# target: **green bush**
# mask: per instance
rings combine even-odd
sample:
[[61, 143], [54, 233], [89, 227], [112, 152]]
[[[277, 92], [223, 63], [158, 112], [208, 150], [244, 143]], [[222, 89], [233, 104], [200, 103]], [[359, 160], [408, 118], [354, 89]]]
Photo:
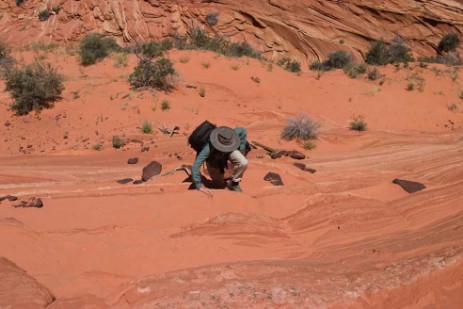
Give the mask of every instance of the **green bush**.
[[279, 60], [277, 64], [282, 67], [286, 70], [290, 72], [294, 72], [296, 73], [301, 71], [300, 63], [299, 62], [295, 60], [291, 60], [288, 58], [283, 58]]
[[161, 110], [164, 111], [168, 110], [170, 109], [170, 105], [169, 101], [165, 99], [165, 100], [162, 101], [161, 106]]
[[124, 146], [125, 144], [123, 140], [119, 136], [115, 135], [112, 138], [112, 144], [113, 148], [118, 149]]
[[314, 61], [309, 65], [309, 69], [315, 71], [325, 71], [326, 69], [323, 64], [324, 63], [317, 60], [315, 61]]
[[195, 49], [208, 50], [228, 56], [235, 57], [249, 56], [250, 57], [259, 58], [260, 54], [252, 49], [252, 48], [247, 42], [236, 42], [232, 43], [218, 35], [211, 36], [203, 29], [196, 27], [190, 31], [188, 42], [185, 38], [183, 38], [177, 35], [174, 35], [175, 46], [179, 49]]
[[170, 90], [175, 87], [174, 78], [175, 70], [172, 63], [169, 59], [162, 58], [153, 63], [150, 59], [141, 59], [138, 64], [135, 68], [134, 72], [129, 76], [129, 81], [132, 87], [135, 88], [150, 87], [163, 90]]
[[369, 50], [366, 55], [365, 62], [369, 64], [376, 65], [383, 65], [391, 63], [395, 63], [408, 62], [414, 61], [414, 59], [409, 48], [405, 46], [404, 41], [400, 36], [396, 36], [390, 46], [384, 41], [382, 39], [372, 44], [371, 48]]
[[369, 50], [366, 55], [365, 62], [372, 65], [383, 65], [388, 64], [390, 60], [389, 53], [389, 49], [386, 43], [386, 42], [381, 39], [381, 40], [374, 42], [371, 46]]
[[144, 121], [142, 125], [142, 132], [146, 134], [150, 134], [153, 133], [152, 123], [149, 121]]
[[112, 51], [120, 50], [120, 48], [117, 44], [114, 38], [104, 38], [98, 34], [91, 34], [86, 36], [81, 40], [79, 49], [81, 61], [81, 64], [85, 66], [88, 65], [94, 64], [108, 56]]
[[0, 42], [0, 78], [3, 78], [6, 73], [11, 67], [15, 62], [14, 58], [10, 56], [10, 52], [8, 46], [2, 42]]
[[62, 78], [50, 64], [44, 65], [38, 62], [28, 65], [21, 69], [16, 67], [8, 69], [5, 75], [6, 79], [6, 90], [11, 92], [12, 97], [15, 101], [10, 107], [20, 115], [24, 115], [33, 110], [39, 110], [50, 107], [51, 103], [59, 99], [63, 89]]
[[454, 34], [446, 34], [441, 40], [438, 45], [438, 51], [443, 52], [448, 52], [455, 51], [459, 46], [461, 42], [460, 37], [456, 34], [452, 33]]
[[352, 119], [350, 123], [349, 127], [351, 130], [360, 131], [365, 131], [367, 128], [367, 124], [364, 120], [364, 116], [361, 115], [355, 116], [356, 115], [352, 116]]
[[375, 81], [381, 77], [382, 77], [381, 73], [379, 72], [377, 68], [374, 67], [374, 68], [368, 70], [368, 71], [367, 75], [369, 80]]
[[160, 42], [151, 42], [143, 43], [136, 51], [140, 53], [144, 56], [151, 59], [153, 58], [162, 56], [165, 51], [172, 49], [173, 46], [171, 41], [167, 40], [164, 40]]
[[405, 42], [400, 36], [396, 36], [391, 44], [390, 49], [389, 47], [390, 62], [395, 63], [400, 63], [404, 62], [407, 63], [413, 61], [414, 61], [413, 54], [412, 56], [410, 49], [403, 43]]
[[344, 71], [348, 76], [352, 78], [356, 78], [360, 75], [362, 75], [366, 73], [367, 67], [364, 63], [357, 64], [355, 63], [348, 63], [343, 69]]
[[349, 54], [342, 50], [338, 50], [333, 52], [329, 54], [328, 58], [323, 64], [326, 68], [331, 69], [340, 69], [344, 67], [351, 62], [352, 62], [352, 56]]
[[50, 18], [51, 13], [46, 9], [40, 11], [38, 17], [40, 21], [44, 21], [48, 20], [49, 16]]

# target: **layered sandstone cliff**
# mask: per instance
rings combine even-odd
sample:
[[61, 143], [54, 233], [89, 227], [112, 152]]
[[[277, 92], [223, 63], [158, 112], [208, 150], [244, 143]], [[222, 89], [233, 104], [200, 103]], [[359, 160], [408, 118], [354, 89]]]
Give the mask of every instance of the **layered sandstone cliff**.
[[[344, 49], [352, 52], [358, 57], [364, 53], [371, 41], [383, 38], [390, 41], [397, 34], [406, 39], [417, 55], [428, 55], [433, 53], [442, 35], [451, 32], [463, 34], [463, 1], [451, 0], [431, 0], [427, 1], [401, 0], [297, 0], [293, 1], [273, 0], [234, 1], [230, 0], [138, 0], [131, 1], [117, 0], [27, 0], [19, 7], [12, 1], [1, 0], [0, 5], [0, 37], [9, 43], [20, 44], [40, 40], [64, 43], [76, 41], [83, 35], [93, 32], [116, 36], [120, 42], [129, 42], [155, 40], [168, 37], [175, 33], [185, 36], [192, 27], [199, 26], [212, 32], [221, 34], [235, 41], [245, 40], [268, 57], [288, 54], [303, 60], [322, 58], [335, 49]], [[45, 8], [52, 9], [54, 6], [62, 9], [44, 22], [38, 21], [38, 13]], [[206, 23], [206, 16], [211, 13], [218, 13], [218, 23], [212, 27]]]

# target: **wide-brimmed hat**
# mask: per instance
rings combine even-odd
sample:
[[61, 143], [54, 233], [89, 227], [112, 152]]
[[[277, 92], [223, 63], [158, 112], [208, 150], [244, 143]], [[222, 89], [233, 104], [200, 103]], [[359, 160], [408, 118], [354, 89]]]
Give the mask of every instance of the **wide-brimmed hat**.
[[238, 133], [233, 129], [229, 127], [225, 126], [220, 126], [222, 127], [218, 127], [212, 131], [210, 137], [210, 141], [213, 147], [219, 151], [224, 152], [232, 152], [238, 149], [240, 144], [240, 139]]

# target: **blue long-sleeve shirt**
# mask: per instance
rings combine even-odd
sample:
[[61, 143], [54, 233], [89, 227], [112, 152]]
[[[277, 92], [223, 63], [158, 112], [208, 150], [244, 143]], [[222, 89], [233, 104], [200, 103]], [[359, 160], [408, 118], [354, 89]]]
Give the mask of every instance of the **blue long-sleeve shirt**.
[[[202, 188], [200, 169], [204, 162], [208, 159], [211, 154], [210, 144], [208, 143], [197, 155], [192, 167], [192, 175], [193, 181], [197, 189]], [[240, 144], [238, 150], [245, 150], [246, 146], [247, 138], [247, 133], [246, 128], [238, 127], [234, 129], [238, 134], [240, 138]]]

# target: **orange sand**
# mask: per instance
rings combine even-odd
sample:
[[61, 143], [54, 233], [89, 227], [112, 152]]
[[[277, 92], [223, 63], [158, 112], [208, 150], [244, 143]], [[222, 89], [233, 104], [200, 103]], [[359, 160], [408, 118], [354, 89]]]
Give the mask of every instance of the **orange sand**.
[[[45, 202], [42, 209], [15, 209], [9, 201], [0, 203], [0, 235], [1, 253], [50, 289], [59, 301], [92, 293], [114, 308], [135, 308], [157, 304], [161, 307], [243, 307], [410, 308], [458, 308], [463, 301], [463, 105], [460, 97], [462, 76], [452, 79], [451, 68], [431, 64], [426, 70], [412, 63], [409, 69], [379, 68], [386, 77], [383, 85], [362, 78], [350, 79], [341, 71], [324, 73], [318, 80], [315, 72], [305, 72], [297, 75], [252, 59], [232, 59], [206, 52], [172, 51], [168, 54], [179, 74], [179, 88], [170, 93], [155, 91], [131, 92], [126, 80], [137, 60], [131, 56], [127, 67], [116, 68], [112, 58], [93, 66], [81, 68], [74, 57], [54, 51], [47, 56], [66, 78], [63, 98], [51, 109], [21, 117], [14, 116], [8, 109], [11, 100], [7, 91], [0, 94], [2, 145], [0, 149], [0, 195], [10, 194], [23, 198], [38, 196]], [[242, 184], [243, 195], [216, 189], [212, 198], [188, 188], [183, 171], [171, 176], [158, 176], [140, 185], [116, 183], [123, 178], [140, 179], [142, 167], [154, 159], [163, 164], [163, 172], [194, 161], [194, 153], [186, 144], [187, 135], [204, 119], [223, 125], [247, 127], [250, 141], [257, 141], [279, 149], [296, 149], [306, 153], [305, 165], [318, 171], [312, 174], [297, 169], [290, 158], [272, 160], [260, 148], [249, 153], [250, 165]], [[322, 123], [316, 150], [305, 151], [295, 142], [282, 141], [279, 136], [287, 118], [303, 111]], [[411, 195], [392, 183], [394, 177], [423, 182], [428, 189]], [[170, 137], [157, 130], [152, 134], [141, 134], [140, 127], [146, 119], [155, 127], [179, 125], [180, 133]], [[142, 144], [133, 141], [117, 151], [111, 147], [112, 135], [141, 140], [151, 151], [140, 153]], [[359, 133], [347, 129], [353, 114], [365, 116], [369, 131]], [[274, 187], [262, 179], [269, 171], [281, 174], [285, 187]], [[413, 73], [424, 78], [424, 90], [405, 91]], [[37, 56], [30, 52], [15, 52], [14, 57], [27, 62]], [[134, 156], [141, 158], [137, 165], [127, 165], [127, 159]], [[162, 112], [161, 101], [169, 100], [171, 109]], [[102, 152], [91, 149], [94, 144], [103, 144]], [[459, 109], [453, 113], [447, 106], [456, 103]], [[205, 97], [199, 97], [199, 87], [207, 89]], [[254, 76], [261, 78], [259, 84], [250, 79]]]

